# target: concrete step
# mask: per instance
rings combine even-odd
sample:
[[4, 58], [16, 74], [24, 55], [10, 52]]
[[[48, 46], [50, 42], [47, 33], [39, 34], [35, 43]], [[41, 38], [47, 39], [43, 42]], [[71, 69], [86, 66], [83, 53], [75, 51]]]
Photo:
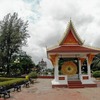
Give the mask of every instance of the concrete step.
[[82, 84], [81, 81], [68, 81], [68, 84]]
[[67, 84], [70, 86], [84, 86], [81, 84]]
[[84, 88], [84, 85], [80, 82], [82, 81], [68, 81], [68, 87], [71, 88]]
[[68, 88], [84, 88], [84, 86], [68, 86]]

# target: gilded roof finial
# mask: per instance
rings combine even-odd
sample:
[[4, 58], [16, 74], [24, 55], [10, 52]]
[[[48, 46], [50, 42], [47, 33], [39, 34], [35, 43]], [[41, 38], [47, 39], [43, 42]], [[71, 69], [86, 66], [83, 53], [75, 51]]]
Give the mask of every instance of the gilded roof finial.
[[73, 26], [72, 21], [70, 16], [69, 26]]
[[71, 18], [70, 16], [70, 20], [71, 22]]
[[72, 20], [70, 16], [70, 23], [72, 23]]

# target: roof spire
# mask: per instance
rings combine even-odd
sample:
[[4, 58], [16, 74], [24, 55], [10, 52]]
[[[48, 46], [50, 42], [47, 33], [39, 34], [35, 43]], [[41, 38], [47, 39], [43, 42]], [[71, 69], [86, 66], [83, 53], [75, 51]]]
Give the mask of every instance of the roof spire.
[[70, 20], [71, 22], [71, 18], [70, 16]]
[[81, 45], [83, 44], [83, 43], [81, 39], [79, 38], [78, 34], [77, 34], [72, 21], [70, 17], [70, 21], [69, 21], [67, 30], [66, 30], [63, 38], [60, 43], [60, 45], [66, 45], [64, 44], [71, 45], [78, 45], [76, 44]]
[[70, 16], [70, 21], [69, 22], [71, 26], [72, 24], [72, 20]]

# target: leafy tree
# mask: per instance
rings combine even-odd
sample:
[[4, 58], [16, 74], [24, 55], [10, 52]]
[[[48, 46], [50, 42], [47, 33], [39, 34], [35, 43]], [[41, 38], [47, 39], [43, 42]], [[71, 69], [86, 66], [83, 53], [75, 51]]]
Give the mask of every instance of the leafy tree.
[[41, 68], [38, 63], [35, 67], [36, 72], [40, 74], [41, 70]]
[[94, 72], [95, 71], [100, 70], [100, 54], [99, 54], [95, 56], [92, 63], [91, 68]]
[[20, 64], [23, 70], [23, 73], [26, 74], [30, 72], [35, 65], [30, 56], [26, 54], [27, 55], [23, 55], [23, 57], [21, 54], [20, 59]]
[[10, 64], [12, 57], [13, 54], [18, 52], [21, 46], [22, 47], [24, 45], [26, 45], [26, 41], [29, 36], [27, 32], [28, 23], [27, 21], [25, 22], [20, 18], [18, 18], [18, 14], [17, 13], [13, 13], [12, 16], [10, 13], [6, 15], [2, 21], [0, 21], [0, 63], [1, 61], [0, 65], [2, 66], [6, 66], [7, 68], [7, 73], [9, 76], [9, 70]]
[[15, 71], [12, 71], [16, 73], [17, 71], [15, 70], [20, 70], [20, 74], [26, 74], [30, 72], [31, 72], [32, 69], [35, 65], [30, 56], [25, 53], [27, 52], [20, 51], [22, 52], [18, 52], [20, 53], [18, 54], [13, 55], [12, 59], [13, 57], [10, 69], [12, 70], [12, 69]]

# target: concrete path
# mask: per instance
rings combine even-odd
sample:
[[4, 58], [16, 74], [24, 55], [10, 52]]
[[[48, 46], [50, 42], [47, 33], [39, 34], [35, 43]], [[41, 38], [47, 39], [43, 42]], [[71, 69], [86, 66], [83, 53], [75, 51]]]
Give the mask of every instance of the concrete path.
[[[29, 88], [24, 88], [23, 87], [21, 92], [12, 92], [11, 94], [11, 98], [6, 99], [9, 100], [100, 100], [100, 87], [94, 88], [90, 88], [76, 89], [60, 88], [52, 88], [51, 85], [51, 79], [38, 79], [36, 83], [32, 85], [31, 84]], [[100, 86], [100, 81], [98, 81], [98, 86]]]

